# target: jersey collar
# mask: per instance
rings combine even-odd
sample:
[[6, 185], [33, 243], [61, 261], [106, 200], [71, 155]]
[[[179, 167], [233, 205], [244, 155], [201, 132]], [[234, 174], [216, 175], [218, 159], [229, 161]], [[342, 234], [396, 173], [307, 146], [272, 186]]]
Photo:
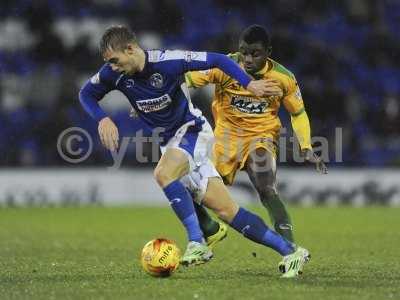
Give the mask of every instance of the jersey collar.
[[263, 75], [272, 69], [273, 64], [271, 60], [268, 58], [264, 67], [259, 71], [254, 74], [256, 75]]

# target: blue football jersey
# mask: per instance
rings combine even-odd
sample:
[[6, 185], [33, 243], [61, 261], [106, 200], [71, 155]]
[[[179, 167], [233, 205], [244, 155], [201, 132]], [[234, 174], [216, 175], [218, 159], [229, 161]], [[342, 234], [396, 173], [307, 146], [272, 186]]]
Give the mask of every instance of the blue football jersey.
[[228, 58], [223, 55], [209, 52], [199, 52], [175, 50], [150, 50], [145, 52], [146, 58], [143, 70], [132, 75], [128, 75], [113, 71], [109, 63], [104, 64], [97, 74], [87, 81], [80, 92], [80, 101], [87, 112], [98, 121], [107, 116], [97, 103], [106, 94], [112, 90], [118, 90], [124, 94], [137, 112], [140, 118], [152, 129], [159, 128], [165, 144], [182, 125], [190, 121], [194, 124], [192, 130], [200, 130], [204, 119], [200, 111], [193, 108], [184, 78], [184, 73], [191, 70], [203, 70], [218, 67], [238, 80], [245, 87], [250, 81], [249, 76], [245, 73]]

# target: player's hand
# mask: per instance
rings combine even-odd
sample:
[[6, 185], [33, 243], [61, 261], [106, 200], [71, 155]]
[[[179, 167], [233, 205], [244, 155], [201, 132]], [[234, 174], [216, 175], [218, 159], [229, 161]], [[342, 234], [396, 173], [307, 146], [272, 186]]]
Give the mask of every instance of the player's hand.
[[308, 161], [311, 163], [315, 164], [315, 165], [317, 172], [321, 173], [322, 174], [326, 174], [328, 173], [328, 169], [321, 157], [316, 154], [312, 149], [304, 149], [306, 150], [302, 150], [302, 154], [306, 161]]
[[102, 143], [105, 147], [111, 151], [115, 151], [118, 147], [119, 137], [118, 129], [114, 123], [109, 117], [105, 117], [99, 122], [98, 129], [99, 135]]
[[282, 96], [283, 94], [282, 90], [279, 85], [279, 83], [274, 80], [266, 80], [262, 79], [264, 80], [251, 80], [246, 89], [255, 95], [259, 97], [266, 96]]
[[283, 95], [283, 90], [279, 81], [274, 79], [266, 79], [266, 90], [263, 96], [275, 96], [282, 97]]

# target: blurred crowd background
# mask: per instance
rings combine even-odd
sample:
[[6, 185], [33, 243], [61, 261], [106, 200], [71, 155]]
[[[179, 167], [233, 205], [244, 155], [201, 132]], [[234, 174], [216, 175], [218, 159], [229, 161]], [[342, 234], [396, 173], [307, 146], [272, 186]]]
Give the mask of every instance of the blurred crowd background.
[[[47, 0], [1, 0], [0, 8], [0, 166], [44, 166], [67, 165], [58, 155], [56, 145], [58, 135], [65, 129], [72, 126], [84, 127], [96, 137], [97, 125], [83, 112], [78, 100], [78, 92], [84, 81], [94, 74], [103, 63], [96, 46], [106, 26], [118, 23], [127, 24], [136, 32], [143, 47], [203, 50], [227, 53], [236, 51], [239, 34], [248, 25], [256, 23], [266, 26], [272, 34], [273, 52], [272, 57], [292, 71], [297, 77], [311, 122], [313, 135], [326, 137], [334, 144], [336, 127], [343, 128], [343, 158], [345, 166], [400, 166], [400, 0], [346, 0], [327, 1], [295, 0], [268, 1], [210, 0], [194, 1], [190, 0]], [[122, 101], [108, 104], [113, 116], [120, 128], [121, 135], [131, 135], [142, 126], [140, 122], [130, 119], [128, 106]], [[90, 165], [110, 164], [110, 154], [102, 148], [96, 138], [93, 155], [84, 163]], [[193, 95], [194, 102], [210, 117], [210, 90], [198, 90]], [[123, 165], [137, 165], [135, 155], [125, 157]], [[287, 115], [282, 111], [283, 124], [290, 127]], [[120, 94], [111, 97], [123, 99]]]

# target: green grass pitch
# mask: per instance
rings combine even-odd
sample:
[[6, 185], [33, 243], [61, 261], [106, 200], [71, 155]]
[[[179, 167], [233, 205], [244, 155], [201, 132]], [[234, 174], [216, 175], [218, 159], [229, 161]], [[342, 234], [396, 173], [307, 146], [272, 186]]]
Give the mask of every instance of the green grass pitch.
[[[176, 240], [182, 251], [185, 245], [184, 231], [169, 208], [121, 207], [117, 208], [87, 207], [83, 208], [0, 208], [0, 299], [208, 299], [325, 299], [400, 299], [400, 209], [379, 207], [359, 208], [342, 207], [336, 208], [291, 208], [297, 240], [311, 251], [312, 259], [301, 278], [290, 280], [280, 279], [277, 270], [278, 256], [271, 250], [247, 241], [231, 229], [228, 238], [216, 247], [214, 259], [208, 264], [190, 268], [181, 268], [170, 278], [154, 278], [142, 272], [138, 258], [142, 247], [148, 240], [158, 237], [166, 237]], [[251, 207], [263, 216], [267, 218], [266, 211], [259, 207]]]

